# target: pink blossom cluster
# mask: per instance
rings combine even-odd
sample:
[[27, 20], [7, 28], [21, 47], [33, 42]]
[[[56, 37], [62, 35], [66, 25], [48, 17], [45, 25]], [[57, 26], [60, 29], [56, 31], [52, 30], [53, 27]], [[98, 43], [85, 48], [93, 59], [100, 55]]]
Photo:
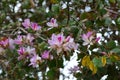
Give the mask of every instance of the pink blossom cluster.
[[22, 60], [26, 59], [30, 60], [30, 62], [29, 66], [37, 67], [42, 61], [42, 59], [52, 59], [48, 56], [51, 56], [49, 51], [45, 51], [41, 54], [41, 58], [36, 52], [36, 49], [32, 46], [34, 45], [26, 45], [26, 43], [31, 44], [33, 44], [33, 40], [36, 39], [32, 36], [30, 35], [32, 34], [27, 34], [26, 36], [24, 35], [18, 35], [16, 39], [15, 37], [14, 43], [15, 41], [15, 44], [19, 45], [19, 49], [17, 50], [18, 54], [19, 55], [18, 60]]
[[58, 24], [56, 20], [57, 19], [51, 18], [50, 22], [47, 22], [47, 26], [51, 27], [48, 29], [51, 29], [55, 27], [58, 27]]
[[41, 25], [40, 27], [37, 23], [33, 22], [31, 22], [30, 19], [25, 19], [23, 23], [21, 24], [27, 29], [31, 28], [32, 30], [36, 31], [41, 29]]
[[15, 41], [15, 44], [17, 44], [21, 45], [26, 43], [31, 44], [32, 44], [32, 43], [34, 39], [34, 37], [30, 34], [26, 34], [28, 35], [18, 35], [16, 39], [15, 37], [14, 43]]
[[[50, 60], [54, 58], [52, 54], [51, 56], [50, 50], [45, 50], [41, 53], [37, 52], [38, 51], [35, 47], [34, 41], [36, 41], [35, 38], [35, 34], [33, 37], [33, 35], [29, 33], [25, 35], [17, 35], [17, 37], [13, 39], [11, 38], [6, 38], [0, 39], [0, 53], [4, 48], [15, 49], [17, 52], [18, 54], [18, 60], [28, 60], [26, 61], [30, 62], [29, 66], [33, 66], [34, 68], [39, 66], [39, 64], [46, 60]], [[63, 34], [64, 33], [54, 34], [54, 32], [49, 40], [48, 38], [48, 42], [50, 49], [58, 51], [57, 52], [57, 54], [64, 52], [75, 50], [79, 49], [78, 48], [78, 44], [76, 42], [75, 44], [74, 38], [73, 38], [70, 36], [65, 37]], [[82, 40], [84, 41], [83, 43], [84, 47], [86, 45], [92, 45], [97, 42], [98, 42], [100, 38], [96, 38], [92, 31], [91, 31], [87, 32], [88, 33], [82, 35]], [[37, 31], [41, 29], [41, 25], [40, 27], [37, 23], [33, 22], [31, 22], [30, 19], [25, 19], [23, 23], [21, 24], [23, 25], [25, 29], [31, 29], [35, 31]], [[56, 20], [57, 19], [51, 18], [50, 22], [47, 22], [47, 26], [51, 27], [48, 29], [51, 29], [55, 27], [58, 27], [58, 24]], [[79, 68], [78, 66], [75, 66], [69, 70], [72, 72], [75, 72], [80, 69]], [[18, 49], [16, 50], [15, 47], [16, 48]]]
[[92, 45], [100, 40], [100, 37], [96, 37], [98, 38], [94, 37], [94, 35], [92, 31], [91, 31], [87, 32], [87, 33], [82, 35], [82, 40], [84, 41], [83, 43], [84, 47], [86, 45]]
[[29, 46], [25, 47], [20, 47], [17, 51], [19, 55], [18, 60], [26, 59], [30, 60], [30, 62], [29, 66], [38, 67], [40, 63], [42, 63], [43, 60], [51, 59], [52, 54], [51, 56], [49, 51], [44, 51], [41, 55], [40, 57], [36, 52], [36, 49], [33, 47]]
[[19, 35], [14, 39], [8, 38], [4, 38], [0, 40], [0, 52], [3, 52], [5, 48], [8, 49], [6, 48], [15, 49], [15, 46], [18, 45], [19, 49], [18, 47], [17, 52], [19, 56], [18, 55], [18, 60], [29, 60], [30, 63], [29, 66], [37, 67], [43, 60], [48, 60], [49, 59], [50, 60], [54, 58], [52, 57], [54, 56], [50, 55], [50, 51], [45, 50], [40, 56], [36, 53], [36, 49], [32, 46], [35, 46], [33, 45], [33, 41], [35, 38], [30, 34], [26, 34], [28, 35]]
[[17, 51], [19, 55], [18, 60], [27, 59], [31, 60], [30, 61], [29, 67], [31, 64], [33, 67], [37, 67], [39, 63], [37, 62], [41, 62], [41, 57], [39, 57], [36, 53], [36, 52], [35, 48], [31, 47], [32, 46], [29, 46], [25, 47], [20, 47]]
[[[36, 52], [36, 50], [33, 46], [32, 48], [33, 43], [33, 41], [35, 38], [30, 34], [25, 35], [27, 36], [23, 35], [18, 35], [16, 39], [15, 37], [14, 43], [18, 45], [19, 45], [19, 49], [17, 51], [19, 55], [18, 60], [21, 60], [26, 59], [30, 60], [30, 62], [29, 66], [37, 67], [39, 63], [41, 63], [43, 60], [50, 59], [50, 60], [54, 58], [52, 57], [54, 56], [50, 55], [50, 51], [45, 50], [41, 55], [40, 57]], [[30, 19], [25, 19], [23, 23], [21, 24], [26, 28], [24, 29], [29, 29], [30, 28], [35, 31], [42, 29], [41, 28], [41, 26], [40, 26], [36, 23], [30, 21]], [[52, 18], [50, 21], [50, 22], [47, 23], [48, 26], [52, 28], [55, 27], [59, 26], [58, 25], [56, 22], [56, 19]], [[26, 44], [32, 44], [31, 46], [26, 46]]]
[[78, 48], [78, 44], [75, 43], [73, 38], [70, 37], [72, 36], [68, 36], [65, 38], [66, 37], [62, 34], [59, 34], [55, 35], [57, 34], [52, 34], [51, 39], [48, 40], [48, 42], [50, 46], [50, 48], [57, 50], [57, 53], [59, 53], [63, 51], [67, 51], [76, 50]]

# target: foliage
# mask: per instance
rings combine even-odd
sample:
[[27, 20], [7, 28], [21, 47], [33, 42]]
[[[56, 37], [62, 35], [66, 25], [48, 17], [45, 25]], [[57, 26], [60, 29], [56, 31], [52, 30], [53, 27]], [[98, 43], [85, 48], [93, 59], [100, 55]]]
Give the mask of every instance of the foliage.
[[[58, 80], [60, 76], [63, 76], [63, 80], [67, 77], [59, 70], [65, 67], [64, 62], [69, 61], [76, 50], [81, 53], [77, 53], [77, 57], [78, 65], [72, 68], [68, 69], [78, 80], [100, 80], [104, 75], [108, 75], [106, 80], [120, 80], [120, 13], [120, 9], [119, 11], [120, 5], [120, 0], [1, 0], [0, 3], [0, 67], [2, 71], [0, 74], [0, 80], [40, 80], [38, 79], [46, 80]], [[38, 76], [38, 73], [40, 73], [41, 77]]]

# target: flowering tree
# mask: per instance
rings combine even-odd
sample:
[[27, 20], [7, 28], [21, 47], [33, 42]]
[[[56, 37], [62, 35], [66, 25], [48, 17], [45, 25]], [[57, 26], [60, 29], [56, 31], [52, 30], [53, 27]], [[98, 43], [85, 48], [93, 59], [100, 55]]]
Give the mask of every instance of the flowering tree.
[[[72, 76], [77, 80], [100, 80], [103, 76], [107, 75], [107, 80], [119, 80], [120, 78], [120, 36], [120, 31], [119, 33], [120, 27], [120, 17], [119, 13], [120, 1], [118, 0], [16, 0], [1, 0], [0, 3], [0, 43], [0, 79], [3, 80], [58, 80], [71, 79], [70, 76]], [[73, 66], [66, 69], [73, 75], [68, 76], [62, 71], [66, 66], [66, 62], [67, 62]], [[75, 58], [72, 58], [74, 54], [78, 55], [76, 57], [76, 64], [68, 62]]]

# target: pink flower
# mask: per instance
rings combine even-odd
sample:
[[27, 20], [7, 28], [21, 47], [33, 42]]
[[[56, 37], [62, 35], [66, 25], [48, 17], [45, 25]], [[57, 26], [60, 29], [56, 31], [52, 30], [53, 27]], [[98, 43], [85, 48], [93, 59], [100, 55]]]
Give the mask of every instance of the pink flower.
[[56, 49], [57, 49], [57, 53], [60, 53], [62, 50], [62, 46], [65, 36], [64, 38], [63, 34], [57, 34], [59, 35], [52, 34], [51, 40], [48, 40], [48, 42], [51, 48]]
[[48, 51], [44, 51], [41, 56], [43, 59], [53, 59], [53, 56], [49, 54], [51, 53]]
[[97, 43], [100, 39], [100, 37], [97, 37], [95, 40]]
[[57, 34], [59, 35], [52, 34], [51, 40], [48, 40], [48, 42], [52, 48], [59, 47], [61, 46], [65, 38], [63, 35], [64, 34]]
[[35, 48], [31, 48], [29, 45], [27, 48], [23, 47], [20, 47], [18, 51], [17, 49], [17, 51], [19, 55], [18, 60], [25, 59], [25, 58], [29, 58], [35, 54], [36, 54]]
[[29, 19], [25, 19], [23, 23], [22, 24], [26, 29], [30, 28], [31, 24], [30, 20]]
[[26, 58], [27, 54], [25, 52], [25, 48], [24, 47], [20, 47], [19, 51], [18, 49], [17, 51], [20, 56], [19, 55], [18, 60], [20, 60]]
[[51, 22], [47, 22], [47, 26], [52, 27], [50, 28], [57, 27], [58, 27], [58, 25], [56, 21], [57, 20], [53, 18], [49, 21]]
[[37, 23], [32, 22], [31, 24], [31, 28], [36, 31], [36, 30], [40, 30], [41, 29], [41, 25], [40, 27]]
[[41, 29], [41, 25], [40, 27], [37, 23], [33, 22], [29, 22], [31, 21], [29, 19], [25, 19], [23, 23], [22, 24], [26, 29], [31, 28], [31, 29], [36, 31]]
[[52, 49], [56, 49], [57, 51], [57, 53], [59, 53], [63, 51], [69, 51], [73, 49], [73, 50], [77, 49], [77, 46], [79, 45], [75, 44], [74, 39], [69, 36], [66, 38], [64, 38], [66, 37], [62, 35], [64, 34], [57, 34], [59, 35], [52, 34], [51, 40], [48, 40], [48, 42], [50, 46]]
[[83, 43], [84, 47], [86, 45], [90, 45], [88, 44], [93, 45], [96, 41], [97, 43], [100, 39], [100, 37], [96, 38], [93, 34], [94, 33], [90, 31], [87, 33], [82, 35], [82, 39], [84, 42]]
[[32, 44], [32, 42], [34, 39], [33, 35], [32, 37], [31, 34], [26, 34], [28, 35], [18, 35], [16, 39], [15, 38], [14, 43], [20, 45], [25, 43], [30, 44]]
[[0, 45], [3, 47], [7, 47], [9, 44], [9, 40], [6, 38], [4, 38], [4, 39], [0, 41]]
[[10, 38], [8, 39], [9, 41], [9, 47], [10, 49], [14, 49], [15, 48], [14, 41], [14, 40]]
[[23, 55], [25, 52], [25, 48], [24, 47], [20, 47], [20, 48], [21, 49], [17, 50], [19, 55]]
[[105, 52], [101, 52], [102, 55], [107, 55], [107, 53]]
[[14, 40], [15, 44], [20, 44], [18, 45], [23, 44], [23, 36], [19, 35], [18, 35], [16, 39]]
[[75, 43], [73, 37], [72, 39], [69, 35], [65, 40], [65, 44], [64, 42], [63, 47], [64, 51], [70, 51], [71, 49], [76, 50], [77, 50], [78, 46], [79, 45]]
[[85, 42], [83, 44], [84, 46], [89, 44], [92, 45], [93, 45], [92, 39], [93, 41], [94, 37], [93, 34], [92, 36], [93, 32], [89, 32], [87, 33], [82, 35], [82, 40]]
[[35, 48], [33, 48], [29, 46], [27, 46], [26, 51], [28, 54], [32, 54], [32, 55], [36, 53]]
[[25, 42], [25, 43], [29, 43], [32, 44], [32, 42], [34, 39], [33, 35], [32, 37], [31, 34], [27, 34], [26, 36], [23, 36], [23, 38]]
[[39, 56], [35, 54], [30, 60], [30, 62], [29, 66], [31, 66], [32, 64], [33, 68], [40, 66], [37, 64], [41, 63], [41, 57], [39, 57]]

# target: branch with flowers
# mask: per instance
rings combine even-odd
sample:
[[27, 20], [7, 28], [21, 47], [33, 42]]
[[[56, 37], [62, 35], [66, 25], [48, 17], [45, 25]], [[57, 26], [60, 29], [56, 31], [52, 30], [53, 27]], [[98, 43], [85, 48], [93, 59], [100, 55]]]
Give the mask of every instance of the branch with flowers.
[[[21, 23], [21, 26], [22, 30], [19, 35], [4, 37], [4, 36], [0, 38], [0, 53], [5, 54], [0, 56], [4, 56], [6, 58], [3, 60], [11, 59], [11, 61], [7, 61], [6, 63], [7, 63], [5, 70], [9, 65], [13, 65], [17, 66], [14, 68], [15, 72], [18, 68], [21, 68], [22, 69], [17, 72], [19, 72], [23, 71], [24, 68], [24, 67], [28, 68], [28, 72], [26, 71], [23, 72], [25, 72], [24, 75], [28, 73], [36, 72], [42, 72], [41, 76], [42, 75], [44, 80], [48, 79], [52, 80], [54, 79], [58, 79], [61, 72], [60, 69], [65, 67], [64, 63], [65, 61], [69, 61], [71, 56], [74, 55], [74, 52], [77, 51], [81, 53], [77, 53], [78, 58], [77, 59], [78, 65], [73, 66], [68, 69], [70, 72], [70, 74], [73, 74], [76, 78], [78, 74], [79, 75], [84, 75], [80, 79], [84, 78], [84, 76], [87, 76], [87, 72], [90, 72], [91, 75], [96, 75], [99, 71], [101, 68], [105, 68], [108, 65], [113, 63], [118, 60], [120, 60], [119, 56], [116, 54], [113, 53], [117, 50], [114, 50], [114, 49], [109, 52], [111, 54], [109, 54], [106, 52], [101, 51], [97, 52], [98, 53], [91, 51], [95, 48], [101, 48], [100, 41], [100, 37], [98, 36], [97, 38], [96, 32], [91, 30], [85, 32], [80, 35], [79, 34], [79, 39], [77, 40], [71, 35], [70, 34], [66, 35], [64, 31], [62, 31], [62, 27], [59, 32], [55, 31], [49, 34], [49, 32], [60, 27], [58, 24], [56, 19], [52, 18], [51, 17], [50, 22], [48, 22], [45, 24], [49, 27], [46, 29], [44, 29], [44, 27], [39, 25], [38, 23], [30, 21], [30, 19], [25, 19], [24, 22]], [[15, 60], [15, 64], [11, 64], [11, 63], [14, 59]], [[13, 74], [15, 74], [14, 70], [13, 73], [8, 73], [8, 75]], [[35, 76], [36, 75], [35, 73], [33, 78], [34, 78], [38, 79]], [[11, 54], [11, 56], [7, 57], [8, 54]], [[105, 45], [109, 48], [109, 44]], [[13, 79], [15, 76], [17, 75], [13, 75]], [[48, 32], [48, 34], [44, 33], [47, 32]], [[10, 69], [13, 69], [11, 66]], [[18, 76], [16, 79], [19, 78]], [[111, 43], [115, 44], [112, 42], [111, 42]], [[107, 49], [106, 47], [104, 48]]]

